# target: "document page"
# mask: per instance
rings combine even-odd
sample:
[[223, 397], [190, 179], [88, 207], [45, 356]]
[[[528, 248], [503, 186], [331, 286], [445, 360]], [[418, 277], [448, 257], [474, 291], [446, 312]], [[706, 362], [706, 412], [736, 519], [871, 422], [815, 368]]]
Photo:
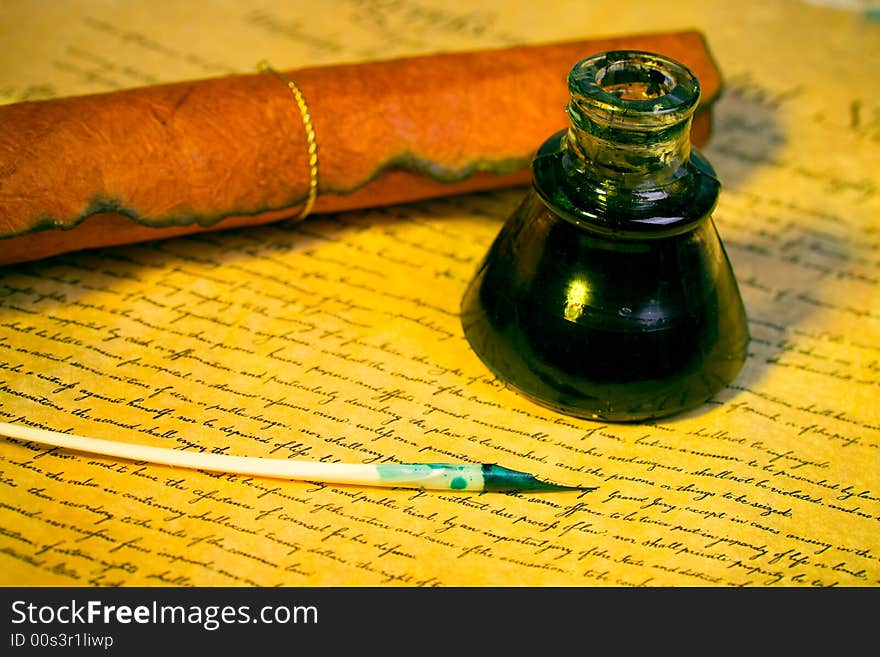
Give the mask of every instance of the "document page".
[[877, 586], [880, 581], [880, 104], [874, 91], [880, 63], [880, 24], [856, 12], [799, 2], [759, 3], [561, 3], [552, 13], [533, 3], [475, 2], [466, 10], [441, 3], [345, 1], [330, 5], [287, 3], [58, 2], [49, 6], [15, 0], [0, 8], [0, 101], [8, 103], [249, 71], [263, 58], [282, 68], [432, 52], [685, 28], [702, 30], [725, 78], [706, 155], [718, 172], [723, 189], [714, 218], [743, 294], [752, 338], [747, 362], [738, 377], [701, 408], [647, 423], [617, 424], [577, 419], [539, 407], [495, 379], [471, 350], [460, 328], [458, 303], [492, 240], [527, 190], [518, 188], [69, 254], [0, 269], [0, 421], [100, 438], [201, 453], [347, 463], [465, 462], [498, 464], [562, 484], [596, 487], [592, 492], [476, 493], [344, 486], [192, 470], [84, 454], [17, 439], [0, 438], [0, 585], [81, 586]]

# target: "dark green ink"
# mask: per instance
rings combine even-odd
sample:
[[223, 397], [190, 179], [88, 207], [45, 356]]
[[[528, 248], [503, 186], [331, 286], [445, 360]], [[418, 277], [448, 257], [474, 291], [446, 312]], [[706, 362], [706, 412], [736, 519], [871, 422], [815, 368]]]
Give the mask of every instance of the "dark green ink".
[[710, 164], [690, 144], [690, 121], [699, 99], [699, 84], [687, 67], [667, 58], [643, 52], [623, 51], [595, 55], [575, 65], [569, 77], [571, 127], [548, 138], [533, 161], [533, 188], [497, 237], [462, 299], [462, 325], [473, 348], [495, 375], [533, 400], [558, 411], [582, 417], [614, 421], [634, 421], [671, 414], [700, 405], [736, 376], [744, 361], [749, 338], [744, 308], [730, 264], [711, 217], [721, 187]]
[[579, 490], [585, 492], [593, 491], [596, 487], [571, 486], [556, 484], [542, 481], [528, 473], [511, 469], [495, 464], [482, 464], [483, 490], [488, 491], [550, 491]]

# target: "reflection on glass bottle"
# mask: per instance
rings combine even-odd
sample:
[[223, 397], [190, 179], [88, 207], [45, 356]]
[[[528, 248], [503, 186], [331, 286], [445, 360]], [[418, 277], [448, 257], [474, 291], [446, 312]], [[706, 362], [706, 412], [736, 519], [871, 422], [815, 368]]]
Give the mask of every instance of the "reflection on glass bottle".
[[462, 299], [462, 325], [471, 346], [496, 376], [535, 401], [563, 413], [611, 421], [633, 421], [672, 414], [701, 404], [736, 376], [744, 361], [749, 338], [744, 308], [730, 264], [711, 217], [721, 187], [711, 166], [690, 144], [690, 122], [699, 99], [699, 84], [684, 65], [660, 55], [635, 51], [601, 53], [577, 63], [569, 75], [571, 127], [547, 139], [533, 162], [533, 188], [499, 233]]

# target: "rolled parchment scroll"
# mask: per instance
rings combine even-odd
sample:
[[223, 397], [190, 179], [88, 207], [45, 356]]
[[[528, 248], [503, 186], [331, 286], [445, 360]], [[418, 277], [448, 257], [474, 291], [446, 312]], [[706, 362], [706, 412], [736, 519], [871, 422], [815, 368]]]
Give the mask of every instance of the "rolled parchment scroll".
[[[310, 182], [318, 179], [313, 214], [393, 204], [528, 183], [531, 158], [548, 135], [566, 126], [567, 74], [576, 62], [596, 52], [626, 48], [653, 51], [681, 61], [695, 73], [702, 87], [702, 102], [693, 122], [692, 139], [699, 146], [709, 138], [712, 103], [720, 94], [721, 78], [702, 35], [694, 30], [422, 56], [284, 71], [281, 75], [269, 71], [137, 88], [122, 91], [0, 106], [0, 266], [88, 248], [137, 242], [201, 231], [261, 224], [299, 215], [307, 200]], [[309, 163], [308, 127], [312, 128], [317, 148], [317, 171]], [[285, 79], [293, 80], [309, 109], [307, 119]]]

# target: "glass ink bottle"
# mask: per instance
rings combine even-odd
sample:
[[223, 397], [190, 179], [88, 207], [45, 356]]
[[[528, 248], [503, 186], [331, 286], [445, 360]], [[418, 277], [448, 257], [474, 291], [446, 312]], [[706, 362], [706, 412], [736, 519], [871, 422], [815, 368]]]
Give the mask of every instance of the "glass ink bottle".
[[608, 421], [636, 421], [673, 414], [702, 404], [736, 376], [744, 363], [749, 336], [745, 311], [730, 263], [711, 216], [721, 190], [714, 169], [690, 143], [690, 123], [700, 95], [698, 80], [684, 65], [661, 55], [639, 51], [611, 51], [577, 62], [569, 74], [569, 127], [548, 138], [533, 160], [533, 187], [499, 233], [462, 298], [461, 323], [471, 347], [497, 377], [532, 400], [562, 413]]

